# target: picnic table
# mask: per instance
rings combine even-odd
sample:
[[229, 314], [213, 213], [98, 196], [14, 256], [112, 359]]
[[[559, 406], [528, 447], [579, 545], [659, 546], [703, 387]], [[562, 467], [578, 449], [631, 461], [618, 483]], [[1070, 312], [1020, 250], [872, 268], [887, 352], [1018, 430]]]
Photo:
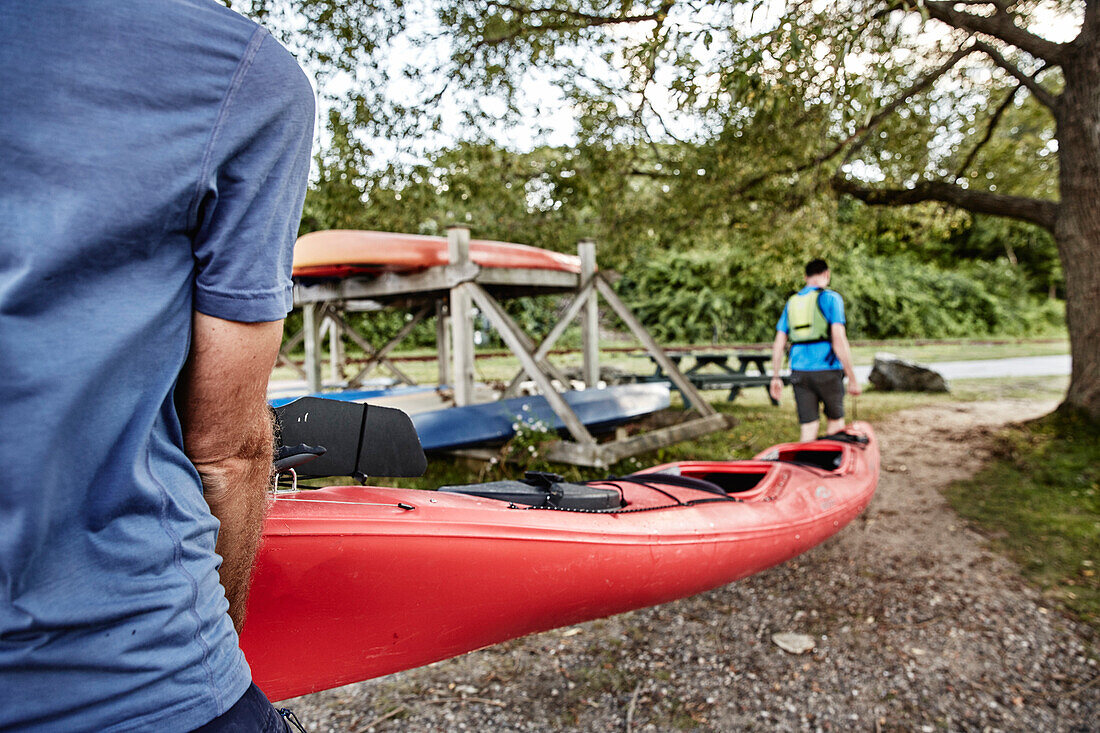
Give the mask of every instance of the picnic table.
[[[692, 357], [694, 360], [689, 369], [683, 370], [683, 375], [699, 389], [730, 389], [726, 401], [733, 401], [744, 387], [762, 386], [767, 391], [771, 383], [766, 366], [772, 355], [757, 353], [734, 353], [668, 352], [667, 356], [679, 368], [685, 358]], [[655, 372], [647, 377], [646, 381], [663, 381], [669, 379], [653, 355], [646, 355], [655, 364]], [[778, 404], [769, 393], [768, 398], [774, 406]], [[707, 367], [712, 367], [718, 371], [703, 372]], [[730, 365], [733, 358], [737, 360], [736, 368]], [[756, 374], [750, 374], [748, 367], [754, 367]], [[782, 376], [783, 382], [788, 383], [788, 377]]]

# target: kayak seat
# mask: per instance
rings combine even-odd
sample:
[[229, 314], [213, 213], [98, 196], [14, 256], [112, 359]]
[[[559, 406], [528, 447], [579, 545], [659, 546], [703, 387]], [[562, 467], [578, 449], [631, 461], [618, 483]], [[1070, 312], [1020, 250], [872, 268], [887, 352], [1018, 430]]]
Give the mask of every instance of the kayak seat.
[[592, 510], [596, 511], [617, 509], [623, 506], [621, 493], [615, 490], [561, 481], [538, 485], [518, 480], [503, 480], [476, 484], [439, 487], [439, 491], [488, 498], [520, 505], [551, 508]]

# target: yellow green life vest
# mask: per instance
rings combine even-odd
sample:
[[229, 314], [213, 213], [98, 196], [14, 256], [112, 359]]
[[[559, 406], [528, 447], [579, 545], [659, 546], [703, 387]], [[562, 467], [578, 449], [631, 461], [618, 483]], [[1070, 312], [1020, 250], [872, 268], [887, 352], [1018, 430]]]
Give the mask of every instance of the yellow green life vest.
[[797, 294], [788, 299], [787, 308], [789, 339], [792, 344], [821, 342], [830, 340], [829, 323], [820, 307], [819, 300], [823, 290], [818, 288], [804, 294]]

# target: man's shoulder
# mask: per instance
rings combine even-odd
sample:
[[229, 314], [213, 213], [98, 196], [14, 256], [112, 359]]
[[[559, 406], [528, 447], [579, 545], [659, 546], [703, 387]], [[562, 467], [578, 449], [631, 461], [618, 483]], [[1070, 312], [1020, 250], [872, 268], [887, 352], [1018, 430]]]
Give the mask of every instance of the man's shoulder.
[[101, 5], [103, 11], [131, 21], [131, 28], [157, 28], [157, 32], [152, 33], [153, 38], [164, 36], [188, 38], [197, 52], [209, 53], [215, 45], [224, 51], [225, 46], [234, 42], [243, 50], [250, 38], [260, 26], [256, 22], [233, 10], [217, 0], [147, 0], [137, 9], [125, 10], [117, 7], [117, 3], [107, 0], [84, 1], [93, 13]]
[[192, 18], [210, 25], [248, 35], [254, 32], [259, 26], [256, 22], [233, 10], [224, 3], [217, 0], [157, 0], [145, 4], [145, 11]]
[[293, 54], [268, 32], [264, 29], [262, 44], [252, 65], [251, 74], [260, 76], [267, 87], [269, 94], [299, 104], [308, 102], [309, 115], [311, 119], [314, 105], [314, 92], [308, 76]]
[[819, 307], [830, 323], [844, 323], [844, 302], [842, 297], [838, 292], [828, 289], [823, 289], [819, 298]]
[[[300, 94], [304, 91], [312, 95], [312, 89], [304, 72], [292, 54], [265, 28], [253, 20], [233, 10], [217, 0], [156, 0], [145, 5], [143, 12], [167, 33], [185, 34], [193, 42], [189, 45], [198, 53], [221, 58], [235, 65], [239, 71], [241, 66], [262, 71], [265, 79], [269, 81], [285, 80], [291, 84], [291, 93]], [[269, 91], [279, 94], [279, 86], [276, 82]]]

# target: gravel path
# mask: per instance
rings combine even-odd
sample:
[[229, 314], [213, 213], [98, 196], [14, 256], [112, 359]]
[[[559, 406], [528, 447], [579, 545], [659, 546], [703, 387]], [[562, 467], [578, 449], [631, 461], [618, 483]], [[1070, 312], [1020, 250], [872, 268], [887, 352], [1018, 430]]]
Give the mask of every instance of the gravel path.
[[[984, 430], [1049, 411], [1055, 405], [1022, 400], [927, 407], [901, 413], [879, 426], [884, 468], [878, 492], [868, 512], [832, 540], [781, 567], [689, 599], [521, 639], [416, 670], [288, 701], [310, 732], [339, 731], [569, 730], [574, 731], [757, 730], [920, 730], [1100, 731], [1100, 680], [1094, 632], [1063, 617], [1019, 577], [1012, 564], [991, 553], [946, 505], [938, 490], [949, 481], [971, 474], [981, 463]], [[772, 640], [773, 633], [809, 634], [814, 650], [801, 655], [784, 652]]]

